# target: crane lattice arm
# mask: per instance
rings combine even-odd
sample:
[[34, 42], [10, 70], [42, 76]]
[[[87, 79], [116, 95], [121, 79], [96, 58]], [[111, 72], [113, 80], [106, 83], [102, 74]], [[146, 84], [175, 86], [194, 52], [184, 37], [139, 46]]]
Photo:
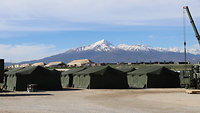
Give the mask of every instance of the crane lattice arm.
[[188, 6], [186, 6], [182, 8], [186, 9], [188, 16], [190, 20], [190, 24], [191, 23], [195, 33], [197, 39], [199, 43], [200, 46], [200, 37], [198, 31], [196, 27], [193, 19], [189, 10]]

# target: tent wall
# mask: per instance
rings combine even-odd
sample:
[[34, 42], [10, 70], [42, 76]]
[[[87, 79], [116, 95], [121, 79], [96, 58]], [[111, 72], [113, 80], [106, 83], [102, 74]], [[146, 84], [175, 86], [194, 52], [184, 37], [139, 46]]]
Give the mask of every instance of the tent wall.
[[174, 75], [162, 74], [164, 75], [159, 76], [161, 75], [152, 75], [148, 76], [148, 88], [169, 88], [180, 87], [180, 81], [178, 75]]
[[7, 77], [5, 89], [13, 91], [16, 90], [16, 85], [17, 77], [13, 74], [9, 75], [7, 75]]
[[126, 74], [128, 73], [115, 69], [114, 69], [109, 66], [100, 66], [98, 67], [91, 67], [89, 68], [74, 74], [73, 83], [73, 87], [78, 88], [91, 88], [95, 89], [104, 88], [128, 88], [127, 78]]
[[29, 84], [29, 76], [17, 76], [16, 79], [17, 79], [16, 82], [16, 87], [15, 85], [16, 89], [14, 90], [19, 91], [23, 91], [27, 90], [27, 84]]
[[[122, 73], [124, 74], [117, 74], [115, 77], [114, 75], [115, 79], [114, 77], [115, 81], [115, 85], [114, 88], [128, 88], [129, 87], [127, 81], [127, 73]], [[112, 77], [112, 79], [113, 79], [113, 78]]]
[[59, 75], [54, 73], [55, 74], [48, 74], [50, 75], [44, 74], [39, 73], [37, 74], [22, 75], [18, 74], [11, 74], [7, 76], [6, 89], [8, 90], [15, 91], [13, 90], [19, 91], [23, 91], [27, 90], [27, 84], [37, 84], [38, 86], [38, 90], [58, 90], [62, 89], [60, 80], [60, 76]]
[[[104, 75], [100, 77], [103, 78], [98, 80], [101, 80], [101, 85], [100, 83], [101, 88], [128, 88], [127, 77], [126, 78], [126, 73], [122, 74], [114, 73], [107, 73]], [[92, 88], [92, 85], [91, 86]]]
[[84, 74], [86, 75], [78, 74], [80, 75], [75, 75], [73, 79], [73, 87], [76, 88], [84, 88], [99, 89], [103, 88], [107, 89], [110, 88], [128, 88], [127, 79], [125, 73], [124, 76], [120, 75], [113, 75], [107, 74], [103, 75], [93, 74]]
[[148, 87], [147, 82], [148, 84], [148, 76], [144, 75], [140, 75], [139, 77], [138, 86], [142, 88], [147, 88]]
[[68, 87], [69, 81], [69, 76], [67, 75], [61, 75], [61, 83], [62, 87]]
[[4, 75], [4, 59], [0, 59], [0, 83], [4, 82], [3, 81]]
[[131, 72], [129, 72], [127, 76], [129, 87], [144, 88], [173, 88], [180, 87], [180, 85], [179, 74], [172, 71], [167, 68], [163, 67], [145, 67], [143, 68], [139, 68], [138, 70]]
[[90, 86], [90, 75], [89, 74], [81, 75], [82, 74], [78, 74], [74, 76], [73, 79], [73, 87], [76, 88], [88, 88], [89, 90]]
[[143, 74], [139, 75], [129, 75], [127, 76], [128, 82], [129, 87], [134, 88], [146, 88], [147, 86], [147, 82], [148, 76], [147, 78], [146, 74]]
[[47, 77], [46, 81], [48, 81], [48, 86], [48, 90], [61, 90], [62, 89], [60, 77], [60, 74], [54, 74], [50, 75], [51, 77], [51, 82], [50, 80], [49, 82]]
[[73, 68], [69, 70], [61, 73], [61, 78], [60, 76], [61, 80], [62, 87], [72, 87], [73, 83], [73, 77], [74, 73], [76, 73], [84, 70], [87, 68]]
[[79, 79], [80, 75], [77, 75], [73, 76], [73, 88], [79, 88]]
[[147, 87], [150, 88], [161, 87], [161, 83], [159, 83], [163, 81], [161, 80], [162, 78], [158, 76], [160, 75], [151, 75], [153, 76], [148, 76], [148, 78]]
[[128, 83], [129, 87], [136, 88], [169, 88], [180, 87], [180, 81], [178, 75], [177, 76], [175, 75], [160, 75], [144, 74], [139, 74], [137, 75], [127, 75]]
[[106, 82], [106, 78], [105, 80], [104, 76], [100, 75], [96, 75], [94, 74], [92, 75], [91, 76], [91, 82], [90, 80], [91, 84], [90, 82], [90, 88], [93, 89], [100, 89], [106, 86], [104, 85], [105, 83], [103, 82]]
[[62, 87], [72, 87], [73, 79], [73, 74], [68, 74], [66, 75], [61, 75], [61, 81]]

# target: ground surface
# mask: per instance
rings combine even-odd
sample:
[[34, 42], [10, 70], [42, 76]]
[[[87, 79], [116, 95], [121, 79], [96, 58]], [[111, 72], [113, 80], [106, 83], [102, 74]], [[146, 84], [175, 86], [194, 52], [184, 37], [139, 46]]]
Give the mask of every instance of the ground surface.
[[121, 89], [123, 90], [117, 89], [82, 89], [84, 90], [78, 89], [67, 89], [60, 91], [47, 91], [31, 92], [29, 93], [24, 91], [20, 92], [0, 92], [0, 113], [60, 113], [169, 113], [167, 112], [176, 113], [188, 113], [186, 112], [199, 113], [200, 111], [200, 94], [186, 94], [184, 89], [177, 88], [179, 89]]

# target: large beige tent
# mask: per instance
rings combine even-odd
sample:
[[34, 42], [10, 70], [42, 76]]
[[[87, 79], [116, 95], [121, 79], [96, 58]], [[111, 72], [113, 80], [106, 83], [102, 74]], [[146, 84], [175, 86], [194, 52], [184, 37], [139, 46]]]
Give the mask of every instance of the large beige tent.
[[32, 64], [32, 66], [42, 66], [47, 65], [43, 62], [40, 62]]
[[88, 66], [92, 64], [93, 63], [95, 63], [91, 61], [88, 59], [80, 59], [78, 60], [74, 60], [66, 65], [70, 66], [68, 67], [75, 66]]
[[45, 67], [49, 67], [62, 66], [60, 67], [66, 66], [66, 64], [60, 61], [56, 62], [50, 62], [49, 64], [45, 65]]
[[22, 64], [21, 63], [20, 68], [25, 67], [27, 67], [32, 66], [28, 63], [24, 63], [26, 64]]

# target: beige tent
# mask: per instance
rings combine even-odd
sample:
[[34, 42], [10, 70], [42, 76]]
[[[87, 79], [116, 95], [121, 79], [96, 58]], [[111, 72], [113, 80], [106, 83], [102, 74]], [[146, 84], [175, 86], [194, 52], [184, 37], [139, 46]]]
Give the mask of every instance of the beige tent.
[[88, 66], [92, 64], [93, 63], [95, 63], [91, 61], [88, 59], [80, 59], [78, 60], [74, 60], [66, 65], [70, 66], [68, 67], [75, 66]]
[[32, 66], [42, 66], [47, 65], [43, 62], [40, 62], [32, 64]]
[[24, 63], [26, 64], [22, 64], [21, 63], [20, 68], [25, 67], [27, 67], [32, 66], [28, 63]]
[[66, 64], [60, 61], [56, 62], [51, 62], [48, 64], [44, 66], [47, 67], [51, 67], [58, 66], [62, 66], [60, 67], [66, 66]]

